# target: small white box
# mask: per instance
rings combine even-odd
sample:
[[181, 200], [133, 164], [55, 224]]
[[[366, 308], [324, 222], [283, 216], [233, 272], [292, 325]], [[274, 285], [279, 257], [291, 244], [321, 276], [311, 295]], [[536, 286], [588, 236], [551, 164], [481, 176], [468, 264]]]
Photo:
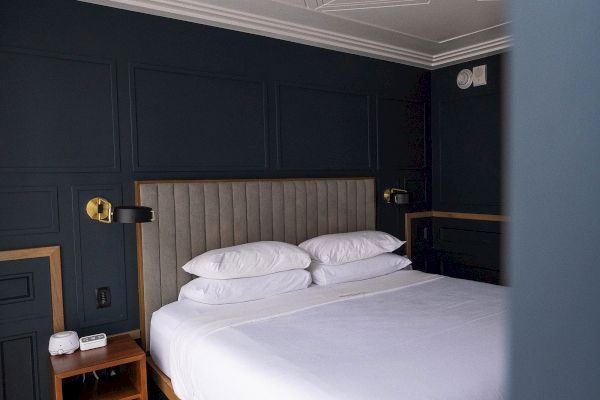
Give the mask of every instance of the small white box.
[[106, 346], [107, 342], [107, 337], [105, 333], [101, 333], [82, 337], [80, 339], [80, 347], [79, 345], [81, 351], [89, 350], [101, 347]]
[[472, 83], [474, 87], [478, 86], [482, 86], [487, 84], [487, 65], [484, 64], [479, 66], [473, 67], [473, 70]]

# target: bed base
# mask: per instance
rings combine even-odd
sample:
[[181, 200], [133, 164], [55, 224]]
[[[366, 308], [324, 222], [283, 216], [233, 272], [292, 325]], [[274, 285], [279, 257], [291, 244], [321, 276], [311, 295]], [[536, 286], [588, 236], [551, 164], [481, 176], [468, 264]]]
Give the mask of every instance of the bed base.
[[175, 394], [170, 378], [163, 373], [153, 360], [151, 356], [148, 354], [146, 358], [148, 367], [147, 370], [150, 377], [158, 387], [169, 400], [182, 400]]

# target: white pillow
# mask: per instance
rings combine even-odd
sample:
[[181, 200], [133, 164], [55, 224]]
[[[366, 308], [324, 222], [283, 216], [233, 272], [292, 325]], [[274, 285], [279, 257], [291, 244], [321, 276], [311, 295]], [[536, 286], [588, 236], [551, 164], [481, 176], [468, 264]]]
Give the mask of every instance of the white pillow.
[[313, 260], [330, 265], [340, 264], [373, 257], [384, 253], [391, 252], [401, 247], [405, 242], [399, 240], [393, 236], [383, 232], [377, 231], [361, 231], [355, 232], [323, 235], [308, 240], [300, 244], [299, 247], [307, 251]]
[[307, 288], [311, 282], [311, 275], [306, 269], [296, 269], [262, 276], [245, 278], [217, 280], [216, 279], [198, 278], [191, 281], [182, 287], [179, 294], [179, 300], [188, 299], [198, 302], [212, 305], [245, 302], [268, 297], [288, 292]]
[[318, 285], [326, 285], [367, 279], [388, 274], [407, 267], [412, 263], [408, 258], [391, 253], [386, 253], [370, 258], [337, 265], [328, 265], [313, 261], [309, 267], [312, 277], [313, 282]]
[[262, 241], [208, 251], [192, 259], [182, 267], [188, 273], [207, 278], [216, 279], [227, 279], [260, 276], [282, 271], [307, 268], [310, 263], [310, 257], [307, 253], [296, 246], [282, 242], [268, 241]]

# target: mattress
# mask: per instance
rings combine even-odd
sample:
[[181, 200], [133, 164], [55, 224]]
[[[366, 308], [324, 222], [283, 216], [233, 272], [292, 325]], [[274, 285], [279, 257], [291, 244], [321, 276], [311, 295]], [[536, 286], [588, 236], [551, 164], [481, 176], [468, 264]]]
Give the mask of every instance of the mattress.
[[507, 288], [411, 271], [399, 271], [386, 276], [325, 287], [313, 286], [307, 289], [253, 302], [216, 306], [204, 305], [185, 300], [164, 306], [152, 315], [150, 352], [157, 365], [171, 378], [176, 393], [183, 399], [357, 399], [427, 399], [496, 400], [505, 398], [506, 345], [505, 330]]

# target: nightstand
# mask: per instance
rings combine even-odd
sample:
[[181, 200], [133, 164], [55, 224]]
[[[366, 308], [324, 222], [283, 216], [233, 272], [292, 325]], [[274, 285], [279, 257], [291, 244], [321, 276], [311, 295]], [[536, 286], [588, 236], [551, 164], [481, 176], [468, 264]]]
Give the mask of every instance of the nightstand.
[[[52, 392], [53, 399], [58, 400], [63, 399], [63, 389], [65, 398], [84, 399], [129, 400], [137, 399], [147, 400], [146, 354], [129, 335], [125, 334], [108, 338], [108, 342], [105, 347], [84, 351], [79, 350], [72, 354], [50, 357]], [[98, 381], [90, 374], [84, 382], [69, 386], [68, 391], [63, 386], [63, 379], [98, 370], [116, 367], [119, 371], [116, 375], [101, 377]]]

